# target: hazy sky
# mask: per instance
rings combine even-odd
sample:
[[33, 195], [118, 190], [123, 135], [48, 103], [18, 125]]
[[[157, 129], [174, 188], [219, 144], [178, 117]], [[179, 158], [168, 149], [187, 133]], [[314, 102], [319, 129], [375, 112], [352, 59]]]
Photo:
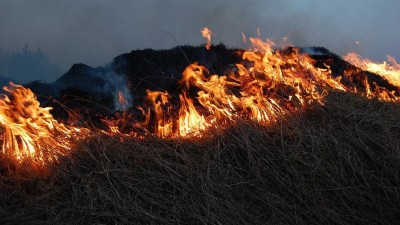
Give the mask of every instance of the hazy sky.
[[[349, 51], [355, 51], [366, 57], [378, 60], [384, 60], [388, 54], [400, 61], [400, 0], [394, 0], [246, 0], [145, 0], [141, 1], [135, 0], [0, 0], [0, 50], [11, 52], [20, 51], [26, 42], [33, 51], [39, 46], [49, 56], [50, 62], [67, 70], [72, 63], [79, 62], [93, 66], [104, 65], [118, 55], [135, 49], [152, 48], [171, 48], [177, 44], [163, 30], [173, 34], [179, 43], [196, 45], [204, 42], [199, 30], [206, 25], [215, 33], [214, 43], [222, 42], [229, 46], [241, 47], [241, 33], [243, 32], [249, 36], [255, 35], [258, 27], [261, 31], [261, 37], [278, 39], [287, 35], [291, 43], [302, 46], [323, 46], [341, 55]], [[356, 45], [354, 41], [359, 41], [361, 45]]]

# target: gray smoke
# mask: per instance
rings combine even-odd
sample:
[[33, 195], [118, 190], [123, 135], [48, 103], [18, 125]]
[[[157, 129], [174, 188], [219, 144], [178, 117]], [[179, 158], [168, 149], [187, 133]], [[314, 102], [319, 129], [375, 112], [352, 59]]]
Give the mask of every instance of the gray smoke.
[[[98, 73], [94, 72], [90, 74], [90, 75], [101, 78], [106, 81], [105, 85], [94, 91], [105, 93], [112, 93], [114, 100], [113, 98], [114, 106], [114, 110], [120, 111], [124, 111], [131, 107], [132, 105], [133, 98], [130, 91], [126, 77], [113, 71], [109, 71], [105, 73]], [[121, 94], [124, 100], [125, 101], [120, 102], [120, 96]]]

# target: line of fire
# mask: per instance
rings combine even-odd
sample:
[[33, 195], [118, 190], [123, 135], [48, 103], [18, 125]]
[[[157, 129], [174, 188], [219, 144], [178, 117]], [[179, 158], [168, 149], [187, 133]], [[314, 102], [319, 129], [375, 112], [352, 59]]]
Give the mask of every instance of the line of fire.
[[[208, 62], [202, 61], [193, 62], [189, 59], [179, 78], [165, 74], [175, 86], [173, 90], [162, 90], [158, 84], [153, 82], [143, 90], [142, 86], [147, 79], [130, 80], [129, 91], [117, 90], [115, 100], [119, 106], [117, 113], [99, 119], [99, 126], [88, 123], [82, 109], [69, 111], [68, 118], [58, 117], [52, 114], [52, 106], [42, 106], [34, 92], [29, 88], [11, 83], [5, 87], [0, 100], [0, 120], [2, 149], [0, 157], [7, 157], [19, 162], [25, 160], [32, 160], [42, 165], [56, 161], [60, 156], [64, 156], [74, 149], [75, 143], [99, 133], [118, 137], [122, 140], [129, 138], [142, 139], [152, 135], [161, 138], [197, 138], [204, 137], [208, 130], [231, 124], [239, 120], [250, 120], [267, 126], [278, 121], [282, 116], [287, 116], [317, 104], [324, 104], [324, 98], [332, 91], [352, 92], [370, 99], [400, 103], [400, 66], [393, 57], [388, 57], [388, 62], [376, 63], [351, 52], [341, 58], [321, 48], [278, 47], [273, 41], [256, 38], [248, 38], [243, 35], [243, 40], [248, 42], [249, 49], [230, 49], [229, 57], [237, 59], [222, 68], [217, 63], [210, 66]], [[222, 47], [211, 45], [212, 33], [207, 27], [200, 32], [208, 40], [204, 54], [214, 54]], [[130, 98], [127, 93], [141, 93], [141, 97]], [[187, 56], [184, 48], [180, 47], [179, 57]], [[96, 121], [96, 115], [90, 114], [91, 121]]]

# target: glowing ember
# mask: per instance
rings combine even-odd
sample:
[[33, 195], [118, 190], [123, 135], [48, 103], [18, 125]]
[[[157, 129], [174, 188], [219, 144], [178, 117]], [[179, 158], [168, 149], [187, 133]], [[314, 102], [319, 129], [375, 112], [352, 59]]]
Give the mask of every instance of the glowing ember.
[[18, 160], [29, 159], [42, 163], [55, 160], [61, 155], [65, 155], [70, 148], [70, 143], [68, 139], [82, 137], [88, 132], [86, 130], [66, 126], [56, 121], [50, 113], [51, 107], [42, 108], [36, 98], [32, 91], [21, 86], [10, 83], [9, 87], [4, 87], [6, 94], [1, 95], [0, 104], [0, 126], [3, 132], [1, 137], [2, 141], [2, 155], [13, 158]]
[[212, 31], [208, 28], [206, 27], [202, 29], [201, 32], [203, 37], [207, 39], [207, 43], [206, 48], [208, 50], [210, 50], [211, 46], [211, 41]]

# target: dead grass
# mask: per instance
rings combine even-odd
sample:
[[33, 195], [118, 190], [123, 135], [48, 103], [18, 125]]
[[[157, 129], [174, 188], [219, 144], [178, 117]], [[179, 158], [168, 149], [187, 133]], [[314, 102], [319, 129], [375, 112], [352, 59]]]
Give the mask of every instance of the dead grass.
[[7, 224], [398, 224], [400, 220], [400, 105], [371, 101], [354, 95], [342, 93], [331, 93], [323, 106], [316, 105], [305, 111], [281, 120], [273, 125], [266, 127], [247, 122], [239, 122], [225, 129], [209, 131], [212, 138], [192, 140], [162, 140], [154, 138], [121, 142], [114, 138], [100, 135], [80, 145], [73, 154], [52, 167], [48, 174], [30, 171], [29, 167], [15, 168], [3, 162], [0, 183], [0, 224]]

